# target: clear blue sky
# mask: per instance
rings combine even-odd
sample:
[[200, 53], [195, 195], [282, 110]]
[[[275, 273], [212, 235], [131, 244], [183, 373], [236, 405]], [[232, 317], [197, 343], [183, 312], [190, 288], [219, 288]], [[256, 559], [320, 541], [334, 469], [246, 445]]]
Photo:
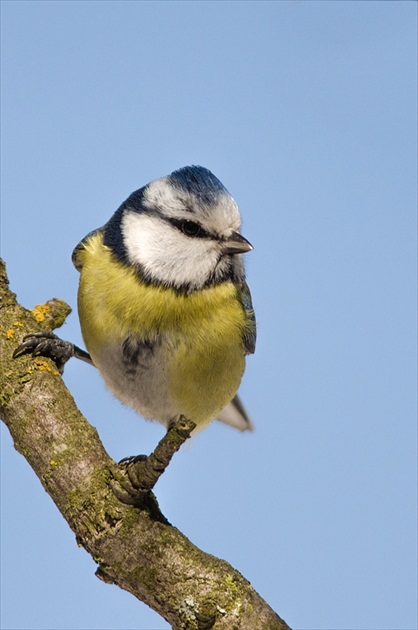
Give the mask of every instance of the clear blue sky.
[[[70, 261], [71, 250], [87, 232], [103, 224], [132, 190], [183, 165], [200, 164], [212, 169], [235, 197], [244, 217], [243, 232], [255, 249], [245, 257], [259, 325], [258, 349], [249, 361], [241, 392], [256, 425], [255, 433], [242, 435], [215, 422], [177, 457], [155, 489], [163, 511], [195, 544], [233, 564], [295, 630], [411, 630], [416, 628], [416, 476], [415, 269], [416, 235], [416, 2], [78, 2], [71, 2], [2, 1], [2, 254], [6, 259], [13, 289], [27, 308], [57, 295], [75, 307], [78, 276]], [[82, 549], [24, 459], [14, 451], [7, 431], [2, 427], [2, 627], [6, 630], [163, 630], [169, 626], [141, 602], [94, 577], [95, 564]], [[146, 422], [111, 398], [94, 369], [75, 360], [67, 366], [65, 379], [82, 411], [98, 429], [109, 453], [116, 459], [134, 453], [149, 453], [163, 434], [162, 426]], [[62, 337], [82, 343], [75, 311], [61, 331]]]

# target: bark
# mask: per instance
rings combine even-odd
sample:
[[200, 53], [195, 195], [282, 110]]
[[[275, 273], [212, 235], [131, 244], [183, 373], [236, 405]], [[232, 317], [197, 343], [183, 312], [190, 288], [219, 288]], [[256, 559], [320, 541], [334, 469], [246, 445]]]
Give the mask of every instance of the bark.
[[126, 590], [155, 610], [176, 629], [259, 629], [290, 630], [288, 626], [255, 591], [247, 580], [226, 562], [200, 550], [162, 516], [154, 499], [148, 501], [140, 508], [122, 503], [117, 497], [112, 487], [126, 488], [127, 473], [107, 455], [96, 431], [80, 413], [53, 362], [44, 358], [21, 357], [13, 361], [13, 352], [25, 334], [42, 330], [51, 330], [62, 325], [70, 309], [63, 301], [54, 299], [29, 311], [18, 304], [15, 295], [9, 291], [5, 267], [1, 261], [0, 272], [0, 416], [10, 430], [16, 448], [27, 460], [76, 536], [77, 542], [87, 550], [98, 564], [97, 576]]

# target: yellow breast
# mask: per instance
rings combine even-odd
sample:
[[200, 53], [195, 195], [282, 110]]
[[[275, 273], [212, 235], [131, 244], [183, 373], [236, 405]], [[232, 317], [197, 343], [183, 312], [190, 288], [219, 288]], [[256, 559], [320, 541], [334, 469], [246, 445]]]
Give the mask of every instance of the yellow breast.
[[[244, 310], [238, 298], [237, 289], [231, 281], [187, 295], [180, 294], [172, 289], [146, 285], [140, 280], [134, 270], [117, 261], [103, 244], [101, 234], [96, 234], [87, 241], [85, 249], [79, 252], [81, 271], [78, 301], [80, 321], [85, 344], [100, 371], [100, 350], [111, 342], [121, 342], [129, 336], [152, 340], [162, 339], [164, 359], [161, 363], [161, 370], [166, 371], [167, 391], [160, 394], [166, 405], [170, 404], [176, 413], [181, 413], [201, 424], [210, 420], [230, 401], [237, 391], [244, 369], [245, 362], [242, 338], [245, 324]], [[141, 412], [141, 406], [139, 401], [134, 407]], [[107, 382], [112, 375], [107, 375]]]

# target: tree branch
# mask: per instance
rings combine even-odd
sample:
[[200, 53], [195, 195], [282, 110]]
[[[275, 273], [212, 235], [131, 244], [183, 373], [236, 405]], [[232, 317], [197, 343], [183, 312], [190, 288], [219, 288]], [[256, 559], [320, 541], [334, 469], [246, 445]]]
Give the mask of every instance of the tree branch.
[[[254, 590], [248, 581], [227, 563], [201, 551], [163, 517], [152, 497], [139, 508], [123, 504], [115, 495], [111, 486], [125, 487], [129, 481], [125, 469], [117, 465], [106, 452], [96, 431], [79, 412], [54, 363], [41, 357], [12, 359], [13, 351], [27, 333], [61, 326], [71, 309], [63, 301], [54, 299], [29, 311], [19, 305], [14, 294], [10, 292], [4, 264], [0, 260], [0, 413], [12, 436], [15, 447], [27, 460], [75, 534], [78, 542], [90, 553], [99, 566], [96, 575], [105, 581], [116, 584], [153, 608], [176, 629], [259, 629], [290, 630], [287, 625]], [[162, 448], [160, 443], [146, 490], [153, 485], [153, 471], [158, 470]]]

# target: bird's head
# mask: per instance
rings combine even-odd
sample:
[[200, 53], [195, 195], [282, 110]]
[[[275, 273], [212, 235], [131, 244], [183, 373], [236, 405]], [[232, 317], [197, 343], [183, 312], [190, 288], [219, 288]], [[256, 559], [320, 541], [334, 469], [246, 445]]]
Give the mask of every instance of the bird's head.
[[130, 195], [113, 216], [105, 227], [104, 242], [121, 261], [135, 267], [142, 278], [148, 282], [190, 292], [230, 279], [235, 282], [241, 282], [244, 278], [244, 270], [240, 254], [250, 251], [253, 247], [239, 232], [241, 219], [237, 204], [220, 181], [208, 169], [198, 166], [191, 166], [182, 168], [165, 177], [154, 181]]

